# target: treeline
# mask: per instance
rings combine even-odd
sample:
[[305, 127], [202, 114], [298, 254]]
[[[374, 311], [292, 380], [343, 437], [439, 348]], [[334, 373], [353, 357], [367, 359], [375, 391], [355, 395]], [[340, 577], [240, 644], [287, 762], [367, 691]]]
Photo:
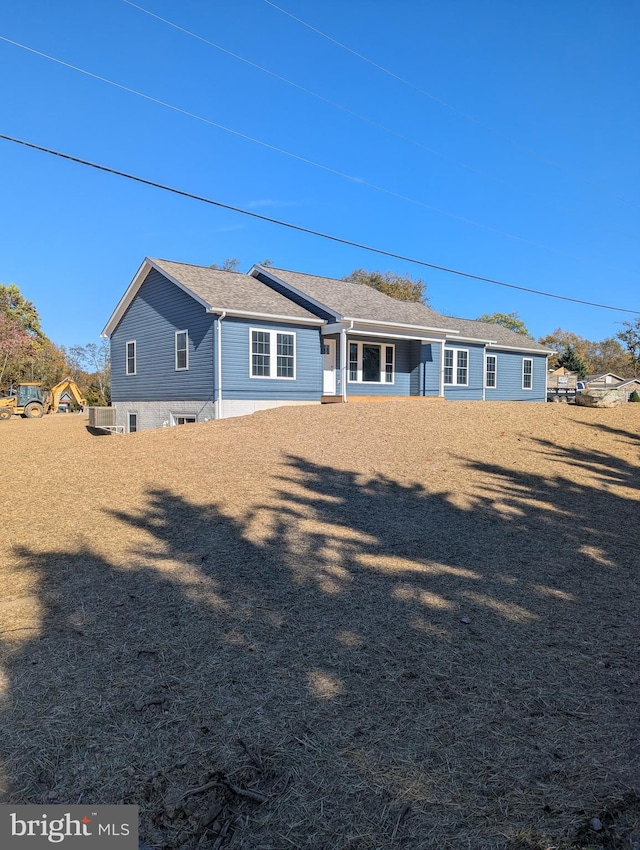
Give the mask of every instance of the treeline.
[[73, 346], [68, 349], [55, 343], [46, 336], [42, 329], [39, 315], [34, 303], [24, 298], [15, 284], [0, 284], [0, 391], [3, 395], [11, 386], [23, 382], [37, 382], [49, 389], [65, 377], [70, 376], [76, 381], [88, 403], [94, 405], [104, 405], [109, 403], [109, 349], [108, 341]]
[[563, 365], [582, 376], [600, 374], [610, 372], [624, 378], [637, 377], [640, 367], [640, 319], [634, 323], [622, 322], [624, 329], [618, 335], [599, 341], [590, 341], [572, 332], [559, 328], [538, 340], [542, 344], [551, 348], [557, 353], [549, 358], [549, 365], [551, 369]]

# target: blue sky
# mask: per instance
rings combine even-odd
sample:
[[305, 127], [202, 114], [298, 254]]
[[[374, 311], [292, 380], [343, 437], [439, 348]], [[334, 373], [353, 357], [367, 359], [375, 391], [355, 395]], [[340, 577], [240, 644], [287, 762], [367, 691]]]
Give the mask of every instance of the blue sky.
[[[632, 0], [609, 3], [579, 0], [493, 1], [276, 0], [278, 6], [335, 40], [328, 39], [263, 0], [140, 0], [139, 6], [271, 72], [266, 73], [119, 0], [4, 0], [0, 6], [0, 36], [176, 107], [172, 109], [0, 40], [0, 78], [4, 81], [0, 132], [229, 204], [411, 257], [532, 288], [640, 311], [638, 223], [640, 219], [639, 5]], [[268, 257], [283, 268], [340, 278], [358, 267], [412, 274], [426, 280], [432, 306], [443, 313], [474, 318], [483, 312], [518, 312], [536, 338], [560, 326], [595, 340], [614, 335], [633, 314], [580, 306], [464, 279], [322, 240], [150, 188], [0, 140], [0, 282], [14, 282], [39, 308], [45, 332], [61, 345], [94, 342], [145, 255], [204, 265], [236, 257], [242, 271]], [[395, 77], [339, 46], [337, 40], [391, 72]]]

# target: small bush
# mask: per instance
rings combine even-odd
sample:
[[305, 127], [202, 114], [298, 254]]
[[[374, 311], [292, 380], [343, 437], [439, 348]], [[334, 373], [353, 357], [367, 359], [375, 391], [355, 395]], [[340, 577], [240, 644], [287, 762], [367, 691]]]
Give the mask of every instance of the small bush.
[[631, 402], [640, 402], [640, 395], [637, 390], [636, 390], [631, 393], [629, 400]]

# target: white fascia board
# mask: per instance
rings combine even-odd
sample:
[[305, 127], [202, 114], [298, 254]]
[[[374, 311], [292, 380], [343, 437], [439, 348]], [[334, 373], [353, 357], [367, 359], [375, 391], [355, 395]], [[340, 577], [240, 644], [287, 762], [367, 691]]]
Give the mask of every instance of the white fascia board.
[[302, 324], [320, 326], [324, 324], [324, 320], [316, 317], [303, 318], [277, 314], [270, 314], [259, 312], [236, 310], [232, 308], [223, 308], [207, 307], [207, 313], [220, 314], [225, 311], [228, 316], [243, 318], [249, 318], [257, 320], [273, 321], [277, 321], [296, 324]]
[[444, 337], [437, 338], [427, 337], [422, 335], [412, 334], [406, 334], [398, 332], [394, 332], [374, 331], [370, 330], [353, 328], [347, 332], [349, 337], [355, 335], [365, 337], [415, 341], [439, 343], [445, 341]]
[[496, 340], [482, 338], [459, 336], [450, 341], [457, 342], [474, 343], [480, 345], [486, 345], [490, 346], [498, 344]]
[[351, 321], [365, 326], [370, 325], [392, 328], [403, 328], [409, 330], [416, 330], [445, 335], [448, 334], [459, 335], [459, 331], [453, 329], [432, 327], [432, 326], [415, 325], [385, 321], [348, 317], [344, 317], [344, 321]]
[[101, 337], [109, 337], [115, 329], [133, 300], [151, 270], [154, 269], [187, 294], [207, 310], [209, 305], [189, 288], [173, 277], [147, 257], [143, 262], [136, 274], [101, 333]]
[[511, 346], [500, 343], [494, 340], [494, 341], [489, 342], [490, 347], [494, 349], [501, 349], [511, 351], [516, 351], [529, 354], [531, 353], [539, 355], [548, 356], [558, 352], [548, 349], [536, 349], [528, 348], [525, 346]]
[[321, 331], [322, 335], [339, 334], [340, 332], [346, 325], [342, 323], [328, 323], [323, 327]]
[[102, 337], [109, 337], [119, 322], [151, 269], [151, 265], [147, 257], [145, 259], [138, 270], [132, 281], [121, 298], [115, 309], [103, 329], [100, 335]]
[[332, 308], [318, 301], [301, 290], [299, 290], [287, 282], [281, 279], [276, 275], [267, 267], [256, 264], [250, 270], [248, 274], [257, 278], [257, 273], [261, 273], [271, 278], [273, 281], [286, 288], [293, 294], [294, 294], [320, 309], [335, 316], [339, 322], [343, 317]]

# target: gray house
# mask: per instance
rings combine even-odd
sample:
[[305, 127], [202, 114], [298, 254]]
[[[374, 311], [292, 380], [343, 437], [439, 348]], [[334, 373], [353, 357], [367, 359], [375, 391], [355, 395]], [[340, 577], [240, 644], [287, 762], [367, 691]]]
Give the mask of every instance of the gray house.
[[102, 332], [111, 339], [111, 395], [117, 423], [127, 431], [242, 415], [277, 406], [343, 401], [355, 396], [438, 396], [454, 400], [495, 400], [546, 401], [547, 348], [497, 325], [443, 316], [422, 304], [398, 301], [364, 285], [256, 265], [246, 274], [146, 258]]

